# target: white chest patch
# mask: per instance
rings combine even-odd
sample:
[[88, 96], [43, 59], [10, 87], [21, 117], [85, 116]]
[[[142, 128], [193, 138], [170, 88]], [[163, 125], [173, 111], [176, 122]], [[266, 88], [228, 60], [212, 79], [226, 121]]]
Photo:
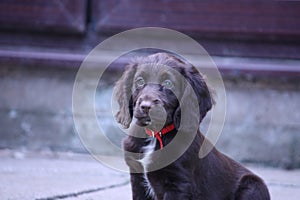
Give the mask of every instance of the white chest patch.
[[152, 154], [154, 151], [156, 144], [156, 140], [157, 142], [156, 138], [151, 138], [147, 139], [150, 140], [150, 141], [148, 145], [143, 147], [142, 149], [144, 154], [144, 157], [138, 161], [143, 165], [144, 168], [144, 171], [147, 171], [147, 167], [152, 161]]
[[[142, 159], [139, 160], [139, 161], [143, 166], [144, 170], [145, 171], [143, 172], [147, 172], [147, 166], [153, 161], [152, 158], [152, 153], [154, 152], [157, 140], [155, 139], [157, 138], [149, 138], [150, 141], [149, 144], [142, 149], [145, 155]], [[146, 173], [144, 175], [144, 183], [145, 189], [146, 187], [148, 191], [147, 192], [148, 195], [154, 197], [154, 192], [146, 174]]]

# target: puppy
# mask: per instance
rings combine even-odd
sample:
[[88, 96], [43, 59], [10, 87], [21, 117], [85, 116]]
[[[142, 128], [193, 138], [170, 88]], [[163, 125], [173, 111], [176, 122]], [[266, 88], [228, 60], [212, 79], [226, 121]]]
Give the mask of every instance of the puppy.
[[125, 160], [130, 169], [132, 192], [134, 200], [225, 200], [270, 200], [269, 192], [263, 180], [241, 165], [213, 148], [206, 157], [200, 159], [198, 155], [199, 150], [205, 138], [199, 131], [199, 126], [202, 120], [214, 104], [212, 97], [203, 77], [194, 66], [175, 56], [165, 53], [158, 53], [140, 59], [128, 65], [124, 73], [115, 86], [115, 96], [119, 105], [119, 110], [115, 116], [118, 122], [126, 128], [130, 127], [128, 136], [124, 139], [123, 144], [125, 155]]

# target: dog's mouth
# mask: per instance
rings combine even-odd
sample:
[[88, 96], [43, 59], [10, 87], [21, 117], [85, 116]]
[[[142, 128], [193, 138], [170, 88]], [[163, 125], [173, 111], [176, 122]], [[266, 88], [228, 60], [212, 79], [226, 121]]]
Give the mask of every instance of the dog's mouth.
[[163, 126], [166, 122], [167, 118], [167, 113], [164, 108], [160, 107], [158, 107], [150, 110], [149, 113], [145, 113], [138, 111], [135, 113], [134, 117], [137, 119], [136, 124], [142, 127], [159, 127]]
[[152, 124], [152, 121], [150, 117], [148, 116], [144, 117], [136, 117], [137, 121], [136, 122], [137, 125], [142, 126], [142, 127], [147, 126]]

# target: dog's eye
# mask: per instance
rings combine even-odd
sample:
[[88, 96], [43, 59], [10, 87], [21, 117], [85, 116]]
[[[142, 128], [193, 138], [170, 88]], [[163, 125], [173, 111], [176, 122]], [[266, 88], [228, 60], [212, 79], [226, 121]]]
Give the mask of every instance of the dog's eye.
[[137, 87], [143, 87], [145, 84], [145, 82], [143, 78], [142, 77], [138, 77], [136, 80], [136, 83]]
[[168, 80], [166, 80], [163, 82], [163, 86], [164, 86], [169, 89], [170, 88], [174, 87], [173, 86], [173, 85], [172, 81]]

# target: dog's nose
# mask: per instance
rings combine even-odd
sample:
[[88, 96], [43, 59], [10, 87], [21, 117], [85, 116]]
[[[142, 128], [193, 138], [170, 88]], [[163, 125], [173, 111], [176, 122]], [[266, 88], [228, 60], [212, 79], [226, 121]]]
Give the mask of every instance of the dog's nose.
[[140, 105], [141, 110], [146, 113], [148, 113], [151, 108], [152, 104], [150, 101], [142, 101]]

